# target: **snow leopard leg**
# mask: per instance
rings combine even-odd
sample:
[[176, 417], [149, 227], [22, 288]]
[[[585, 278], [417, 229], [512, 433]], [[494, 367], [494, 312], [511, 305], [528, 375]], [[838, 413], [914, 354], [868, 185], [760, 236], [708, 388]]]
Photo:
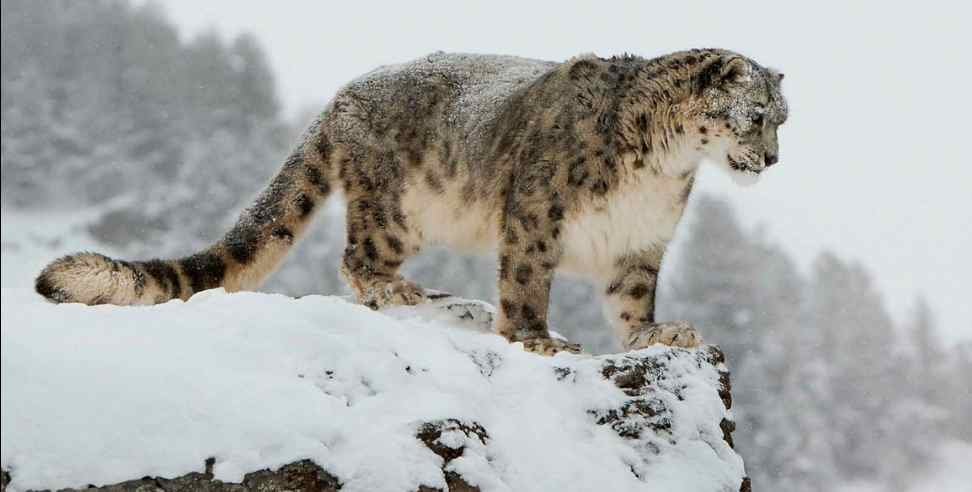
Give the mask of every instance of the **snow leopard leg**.
[[687, 321], [656, 322], [654, 316], [657, 276], [662, 254], [657, 251], [644, 251], [624, 256], [616, 261], [614, 274], [606, 289], [606, 310], [613, 326], [625, 350], [634, 350], [657, 344], [684, 347], [695, 347], [702, 343], [702, 338]]
[[414, 305], [426, 301], [424, 290], [418, 285], [403, 278], [398, 272], [400, 267], [407, 258], [417, 253], [419, 249], [418, 243], [410, 233], [408, 221], [401, 207], [401, 195], [392, 191], [395, 183], [386, 176], [370, 176], [368, 172], [385, 173], [392, 162], [366, 161], [357, 167], [353, 173], [349, 172], [344, 184], [347, 197], [347, 243], [341, 267], [341, 273], [349, 284], [360, 303], [375, 309], [391, 305]]
[[553, 275], [562, 253], [562, 246], [559, 238], [564, 209], [558, 202], [543, 200], [529, 204], [507, 205], [503, 221], [499, 260], [498, 284], [500, 300], [500, 307], [496, 323], [497, 332], [512, 342], [523, 342], [525, 350], [544, 355], [552, 355], [561, 351], [580, 352], [580, 345], [550, 337], [547, 324], [548, 302]]

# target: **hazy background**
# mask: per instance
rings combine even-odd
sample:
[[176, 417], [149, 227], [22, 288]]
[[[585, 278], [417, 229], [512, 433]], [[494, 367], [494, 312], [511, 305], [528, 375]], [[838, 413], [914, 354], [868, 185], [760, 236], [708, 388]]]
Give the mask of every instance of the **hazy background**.
[[[967, 301], [972, 273], [970, 224], [972, 168], [960, 153], [968, 116], [969, 36], [960, 30], [964, 12], [927, 2], [919, 8], [752, 4], [607, 4], [546, 9], [522, 3], [390, 5], [170, 1], [159, 3], [113, 0], [4, 0], [2, 20], [2, 286], [27, 289], [43, 264], [55, 256], [84, 248], [132, 258], [185, 255], [219, 238], [277, 168], [302, 129], [341, 84], [378, 65], [406, 61], [436, 50], [490, 52], [563, 60], [580, 53], [656, 55], [690, 47], [731, 48], [783, 71], [792, 115], [781, 131], [781, 161], [754, 188], [738, 189], [721, 173], [704, 171], [662, 271], [658, 318], [690, 320], [726, 352], [732, 373], [737, 446], [759, 490], [946, 490], [970, 483], [968, 467], [954, 465], [972, 455], [972, 312]], [[293, 295], [348, 292], [336, 273], [344, 238], [340, 203], [332, 205], [263, 290]], [[592, 288], [582, 281], [557, 278], [552, 298], [551, 325], [595, 354], [617, 350]], [[495, 260], [432, 250], [406, 264], [407, 274], [424, 285], [495, 301]]]

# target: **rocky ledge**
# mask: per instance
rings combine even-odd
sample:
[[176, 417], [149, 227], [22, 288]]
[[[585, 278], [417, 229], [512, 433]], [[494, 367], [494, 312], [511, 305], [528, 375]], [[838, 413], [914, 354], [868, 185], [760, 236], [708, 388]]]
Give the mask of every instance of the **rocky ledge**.
[[[723, 355], [714, 345], [690, 350], [660, 346], [628, 353], [593, 357], [561, 355], [549, 359], [527, 354], [495, 337], [472, 330], [447, 331], [465, 323], [488, 323], [491, 307], [482, 303], [446, 298], [426, 307], [381, 314], [318, 298], [318, 305], [308, 303], [297, 310], [307, 313], [342, 310], [366, 333], [373, 322], [383, 324], [433, 325], [420, 335], [446, 339], [426, 352], [408, 350], [397, 338], [364, 333], [365, 363], [377, 367], [369, 370], [333, 357], [353, 357], [350, 352], [304, 354], [310, 360], [327, 362], [302, 365], [306, 371], [295, 374], [296, 384], [311, 385], [324, 402], [340, 404], [310, 412], [311, 419], [330, 420], [328, 426], [300, 428], [300, 436], [314, 434], [320, 446], [284, 451], [271, 438], [239, 441], [262, 449], [251, 462], [239, 458], [220, 435], [214, 435], [212, 456], [198, 461], [197, 470], [185, 469], [186, 460], [172, 460], [171, 453], [190, 452], [197, 455], [207, 449], [206, 441], [180, 449], [181, 439], [194, 439], [193, 429], [173, 428], [166, 440], [154, 434], [167, 432], [165, 426], [147, 428], [125, 421], [126, 411], [118, 412], [115, 432], [139, 436], [141, 456], [113, 467], [99, 468], [97, 455], [72, 464], [69, 445], [23, 429], [45, 416], [44, 401], [14, 405], [30, 391], [6, 376], [9, 369], [26, 375], [24, 358], [14, 357], [14, 350], [27, 350], [34, 341], [13, 328], [17, 320], [4, 317], [3, 491], [69, 487], [111, 491], [187, 490], [224, 491], [448, 490], [453, 491], [508, 490], [588, 490], [590, 483], [604, 483], [608, 490], [749, 491], [740, 457], [733, 451], [730, 380]], [[160, 403], [150, 393], [140, 392], [133, 399], [109, 400], [93, 412], [116, 412], [115, 406], [139, 406], [142, 419], [155, 418], [144, 410]], [[131, 480], [90, 482], [83, 475], [86, 462], [97, 480], [120, 476], [125, 467], [133, 467]], [[216, 420], [225, 408], [191, 404], [171, 411], [212, 412]], [[311, 301], [277, 299], [263, 308], [271, 310], [293, 308], [292, 303]], [[45, 376], [45, 390], [54, 391], [71, 381]], [[242, 299], [223, 295], [213, 307], [220, 311]], [[457, 356], [445, 364], [435, 363], [436, 352], [454, 352]], [[332, 344], [343, 336], [341, 330], [320, 329]], [[133, 320], [106, 315], [102, 321], [129, 325]], [[372, 426], [389, 430], [355, 441]], [[144, 471], [169, 471], [182, 468], [183, 472], [140, 477]], [[220, 322], [197, 314], [188, 317], [217, 327]], [[267, 421], [268, 429], [290, 430], [278, 421]], [[259, 416], [255, 428], [239, 427], [239, 432], [252, 434], [260, 429]], [[35, 417], [7, 414], [36, 409]], [[192, 302], [163, 308], [186, 310]], [[98, 446], [104, 450], [117, 441], [107, 439]], [[242, 335], [259, 338], [263, 332], [245, 331]], [[393, 420], [394, 408], [409, 408]], [[111, 338], [112, 329], [92, 334]], [[69, 426], [56, 432], [83, 432]], [[74, 311], [63, 318], [79, 322]], [[328, 320], [315, 319], [315, 325], [327, 326]], [[293, 322], [275, 327], [286, 332]], [[154, 448], [164, 442], [179, 443], [173, 446]], [[56, 306], [40, 306], [38, 310], [57, 310]], [[137, 317], [149, 311], [132, 309]], [[84, 431], [88, 439], [101, 434]], [[167, 464], [153, 467], [154, 458]], [[191, 385], [184, 397], [193, 398]], [[265, 467], [254, 467], [263, 458]]]

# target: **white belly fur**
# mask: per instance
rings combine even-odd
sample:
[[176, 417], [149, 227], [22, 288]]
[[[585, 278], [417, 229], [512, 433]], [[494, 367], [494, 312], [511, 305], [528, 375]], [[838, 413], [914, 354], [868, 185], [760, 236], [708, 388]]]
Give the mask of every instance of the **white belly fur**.
[[[560, 266], [562, 270], [605, 281], [613, 270], [614, 261], [623, 254], [657, 246], [664, 246], [671, 240], [684, 210], [684, 204], [681, 199], [687, 184], [686, 179], [662, 177], [654, 177], [623, 185], [620, 189], [614, 190], [600, 203], [567, 218], [561, 235], [565, 249]], [[490, 209], [481, 201], [469, 201], [457, 187], [447, 187], [444, 193], [438, 194], [417, 183], [408, 187], [402, 199], [402, 205], [411, 226], [413, 244], [443, 244], [462, 252], [473, 253], [494, 253], [498, 243], [498, 212]]]
[[615, 260], [624, 254], [658, 246], [664, 247], [672, 238], [684, 210], [682, 199], [687, 183], [686, 179], [656, 177], [624, 185], [621, 189], [611, 192], [602, 203], [573, 217], [568, 217], [563, 234], [565, 252], [561, 264], [562, 269], [604, 281], [613, 273]]
[[458, 186], [447, 186], [445, 191], [440, 195], [420, 185], [408, 187], [402, 199], [403, 208], [413, 229], [413, 240], [418, 244], [443, 244], [461, 252], [474, 253], [487, 253], [495, 250], [497, 244], [498, 218], [482, 201], [472, 201], [463, 196]]

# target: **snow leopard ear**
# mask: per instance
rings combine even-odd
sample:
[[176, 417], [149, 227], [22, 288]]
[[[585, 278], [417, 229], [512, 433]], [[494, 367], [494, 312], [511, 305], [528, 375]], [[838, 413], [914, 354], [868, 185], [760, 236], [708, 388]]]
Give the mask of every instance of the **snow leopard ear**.
[[734, 56], [724, 62], [720, 71], [719, 81], [724, 84], [729, 83], [744, 83], [750, 81], [753, 69], [751, 64], [746, 60], [739, 56]]
[[744, 83], [752, 80], [752, 75], [753, 67], [746, 59], [738, 55], [724, 55], [712, 61], [699, 72], [697, 86], [701, 91], [710, 88], [720, 89], [728, 85]]

